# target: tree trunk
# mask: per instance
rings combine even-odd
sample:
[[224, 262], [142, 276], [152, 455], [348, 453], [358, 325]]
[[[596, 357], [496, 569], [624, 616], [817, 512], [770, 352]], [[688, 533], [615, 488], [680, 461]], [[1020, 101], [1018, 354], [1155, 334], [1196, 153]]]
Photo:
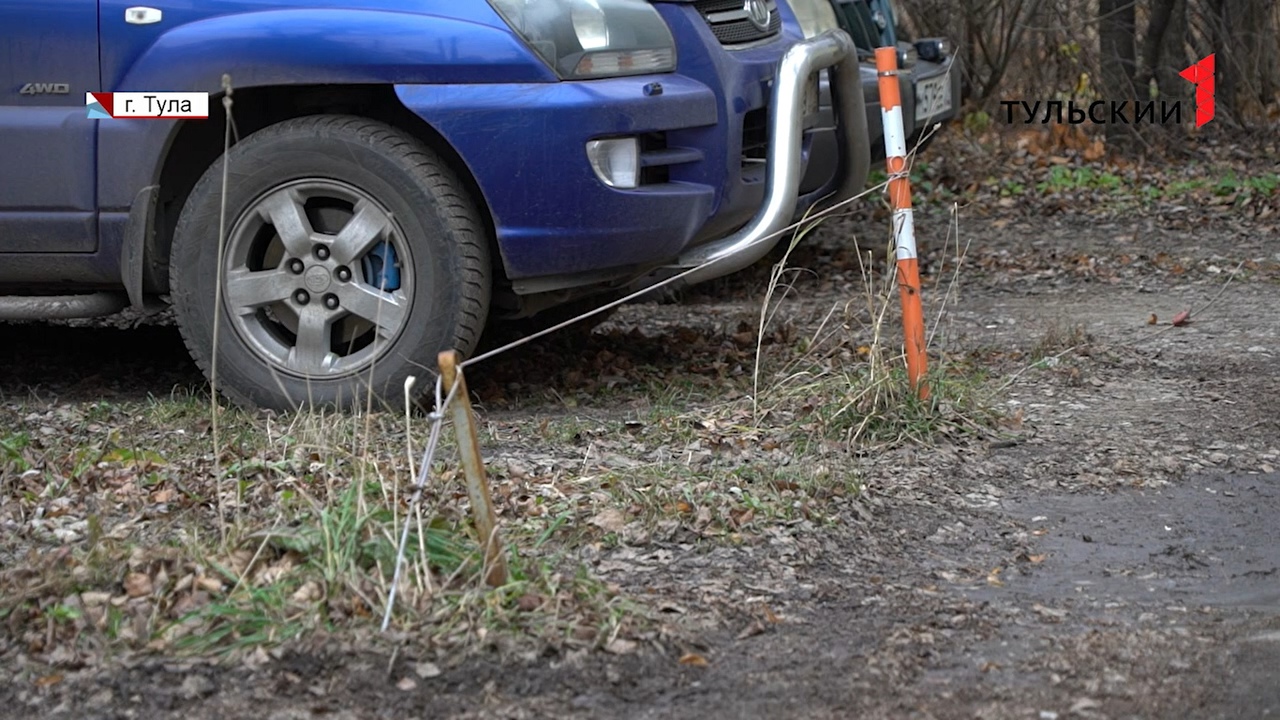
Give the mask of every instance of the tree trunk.
[[[1134, 86], [1136, 68], [1135, 15], [1135, 0], [1099, 0], [1099, 30], [1102, 100], [1118, 103], [1147, 97], [1137, 93]], [[1106, 126], [1106, 140], [1109, 147], [1121, 153], [1132, 150], [1136, 138], [1133, 125], [1109, 122]]]
[[[1183, 102], [1183, 109], [1194, 117], [1193, 87], [1178, 74], [1191, 63], [1186, 47], [1189, 37], [1189, 27], [1187, 21], [1188, 0], [1152, 0], [1151, 17], [1147, 33], [1143, 40], [1142, 70], [1136, 81], [1136, 89], [1144, 103], [1149, 97], [1150, 83], [1154, 80], [1157, 91], [1155, 100], [1165, 103]], [[1180, 126], [1171, 124], [1167, 126], [1154, 126], [1176, 134]], [[1144, 125], [1138, 131], [1150, 138], [1153, 126]]]
[[1276, 43], [1275, 28], [1268, 28], [1271, 12], [1271, 3], [1260, 0], [1228, 0], [1224, 4], [1225, 14], [1224, 18], [1228, 41], [1231, 45], [1231, 64], [1228, 70], [1230, 81], [1227, 99], [1237, 118], [1244, 124], [1261, 120], [1264, 106], [1270, 101], [1275, 71], [1273, 57]]
[[1187, 11], [1187, 0], [1167, 0], [1171, 6], [1171, 12], [1160, 43], [1157, 60], [1152, 66], [1160, 97], [1174, 101], [1192, 98], [1192, 87], [1178, 74], [1193, 62], [1186, 50], [1188, 32]]
[[1151, 0], [1150, 17], [1146, 35], [1143, 40], [1141, 72], [1137, 76], [1135, 84], [1140, 89], [1146, 87], [1157, 74], [1163, 52], [1165, 39], [1169, 31], [1175, 8], [1183, 0]]

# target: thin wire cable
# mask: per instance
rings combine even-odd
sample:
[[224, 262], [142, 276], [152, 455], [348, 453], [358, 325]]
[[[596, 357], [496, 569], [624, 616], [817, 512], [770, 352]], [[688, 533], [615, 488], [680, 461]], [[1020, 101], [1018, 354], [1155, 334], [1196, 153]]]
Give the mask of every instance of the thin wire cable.
[[463, 376], [459, 373], [447, 397], [442, 398], [443, 377], [438, 374], [435, 387], [436, 409], [428, 416], [432, 424], [429, 439], [423, 453], [422, 460], [415, 483], [415, 491], [404, 519], [404, 524], [398, 547], [392, 582], [381, 628], [385, 632], [390, 622], [400, 581], [412, 517], [421, 499], [439, 441], [446, 410], [455, 397]]
[[[415, 493], [410, 502], [410, 512], [406, 514], [398, 549], [392, 583], [381, 629], [385, 632], [389, 624], [400, 582], [412, 513], [420, 501], [439, 440], [445, 413], [462, 383], [462, 372], [466, 367], [506, 352], [536, 339], [557, 331], [593, 315], [621, 305], [715, 263], [721, 262], [726, 258], [718, 258], [706, 262], [614, 301], [548, 328], [460, 363], [455, 381], [447, 397], [442, 398], [443, 377], [438, 373], [435, 391], [436, 409], [428, 416], [432, 424], [430, 435], [415, 484]], [[888, 186], [887, 181], [863, 191], [813, 215], [780, 229], [757, 241], [762, 243], [826, 216], [853, 202]]]
[[[727, 259], [723, 257], [710, 260], [634, 292], [622, 298], [615, 300], [570, 319], [464, 361], [458, 367], [464, 368], [501, 354], [567, 327], [591, 316], [630, 302], [655, 290]], [[848, 205], [872, 193], [888, 187], [887, 181], [864, 190], [858, 194], [837, 203], [800, 221], [792, 223], [760, 239], [756, 243], [763, 243], [793, 231], [802, 225], [823, 218]]]
[[[223, 495], [223, 482], [225, 475], [220, 458], [221, 453], [219, 415], [218, 380], [219, 336], [222, 302], [226, 225], [229, 179], [229, 155], [232, 137], [232, 88], [230, 76], [225, 74], [222, 78], [223, 95], [222, 102], [226, 117], [226, 125], [222, 160], [217, 260], [212, 336], [212, 353], [210, 373], [211, 435], [214, 447], [217, 503], [219, 518], [221, 544], [225, 546], [227, 541], [227, 523]], [[240, 504], [237, 496], [237, 513]]]
[[[433, 424], [416, 483], [415, 493], [410, 503], [411, 511], [419, 503], [438, 442], [445, 411], [452, 401], [461, 383], [463, 370], [470, 366], [499, 355], [540, 338], [549, 335], [584, 319], [622, 305], [726, 259], [721, 257], [684, 270], [672, 276], [550, 327], [461, 362], [458, 366], [458, 375], [447, 397], [441, 400], [443, 377], [437, 373], [436, 393], [436, 410], [428, 416]], [[871, 194], [887, 190], [891, 180], [897, 177], [909, 175], [909, 167], [883, 181], [812, 215], [808, 215], [760, 239], [756, 243], [763, 243], [781, 237], [805, 224], [814, 223]], [[409, 529], [409, 513], [406, 518], [397, 555], [392, 584], [382, 626], [383, 632], [388, 628], [400, 579]]]

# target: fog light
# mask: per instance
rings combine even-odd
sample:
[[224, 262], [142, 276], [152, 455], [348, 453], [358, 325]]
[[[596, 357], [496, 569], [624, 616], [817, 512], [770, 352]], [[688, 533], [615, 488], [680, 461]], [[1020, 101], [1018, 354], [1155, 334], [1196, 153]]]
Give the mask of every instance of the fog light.
[[930, 62], [941, 62], [950, 56], [954, 49], [950, 41], [945, 38], [930, 38], [920, 40], [915, 43], [915, 47], [921, 59]]
[[595, 172], [602, 182], [611, 187], [628, 189], [637, 187], [639, 175], [639, 144], [637, 138], [617, 138], [589, 141], [586, 145], [587, 155]]

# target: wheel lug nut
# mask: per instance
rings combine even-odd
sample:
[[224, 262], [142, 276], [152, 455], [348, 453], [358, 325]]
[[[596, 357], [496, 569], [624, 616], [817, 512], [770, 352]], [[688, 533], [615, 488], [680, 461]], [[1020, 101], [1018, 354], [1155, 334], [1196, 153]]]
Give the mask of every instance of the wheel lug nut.
[[327, 309], [333, 310], [339, 308], [339, 300], [337, 296], [333, 294], [327, 294], [324, 298], [324, 304]]
[[344, 266], [338, 268], [336, 272], [337, 279], [342, 282], [348, 282], [352, 279], [352, 274], [350, 269]]
[[329, 258], [330, 254], [330, 251], [328, 247], [324, 245], [317, 245], [314, 250], [316, 257], [321, 260], [325, 260]]
[[294, 274], [302, 274], [305, 268], [305, 266], [302, 260], [295, 258], [288, 261], [288, 269]]
[[310, 299], [309, 293], [306, 290], [300, 289], [294, 292], [293, 298], [299, 305], [305, 305], [309, 303]]

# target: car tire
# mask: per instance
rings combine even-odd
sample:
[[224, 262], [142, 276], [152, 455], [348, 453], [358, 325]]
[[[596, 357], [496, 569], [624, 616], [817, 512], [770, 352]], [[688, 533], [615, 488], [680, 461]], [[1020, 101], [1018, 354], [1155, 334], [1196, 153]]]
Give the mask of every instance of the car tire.
[[[184, 205], [175, 230], [170, 260], [171, 300], [187, 349], [219, 392], [243, 407], [290, 411], [307, 408], [356, 409], [372, 400], [375, 409], [400, 408], [407, 376], [417, 375], [414, 399], [433, 391], [438, 352], [454, 348], [466, 357], [473, 350], [487, 320], [492, 281], [488, 236], [476, 205], [449, 166], [423, 142], [391, 125], [356, 116], [322, 115], [287, 120], [248, 135], [206, 171]], [[224, 162], [228, 173], [221, 279], [219, 257]]]

